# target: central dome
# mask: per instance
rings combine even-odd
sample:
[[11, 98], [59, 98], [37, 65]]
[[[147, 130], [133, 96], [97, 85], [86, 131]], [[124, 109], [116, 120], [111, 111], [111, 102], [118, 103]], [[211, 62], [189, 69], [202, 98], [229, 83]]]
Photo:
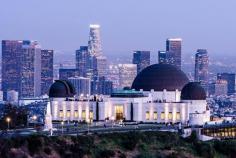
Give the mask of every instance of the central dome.
[[69, 81], [63, 80], [56, 80], [51, 86], [49, 90], [49, 97], [52, 98], [62, 98], [73, 97], [75, 94], [75, 90], [73, 86]]
[[168, 91], [174, 91], [177, 89], [181, 91], [182, 89], [189, 81], [185, 73], [176, 67], [168, 64], [156, 64], [149, 66], [141, 71], [136, 77], [132, 85], [132, 89], [138, 90], [142, 89], [145, 91], [149, 91], [153, 89], [155, 90], [153, 91], [162, 91], [165, 89]]

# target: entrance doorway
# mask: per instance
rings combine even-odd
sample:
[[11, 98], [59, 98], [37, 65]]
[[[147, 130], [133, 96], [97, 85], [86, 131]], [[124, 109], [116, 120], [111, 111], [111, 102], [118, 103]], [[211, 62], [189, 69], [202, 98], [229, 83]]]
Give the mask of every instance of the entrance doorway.
[[123, 106], [119, 105], [117, 106], [115, 106], [115, 119], [118, 121], [123, 120], [124, 117], [123, 114], [124, 111]]

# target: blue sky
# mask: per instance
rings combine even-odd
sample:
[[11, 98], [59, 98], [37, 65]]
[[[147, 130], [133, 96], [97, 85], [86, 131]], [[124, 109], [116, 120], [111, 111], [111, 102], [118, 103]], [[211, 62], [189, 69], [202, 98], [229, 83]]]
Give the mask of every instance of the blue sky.
[[226, 54], [231, 55], [236, 53], [236, 0], [230, 0], [225, 1], [221, 0], [143, 0], [0, 0], [0, 40], [5, 39], [31, 39], [40, 41], [43, 48], [50, 48], [65, 52], [73, 52], [81, 45], [86, 45], [88, 40], [89, 24], [93, 23], [97, 23], [101, 25], [101, 33], [104, 53], [109, 55], [114, 54], [121, 53], [125, 54], [138, 49], [156, 51], [165, 49], [165, 40], [169, 37], [179, 37], [183, 38], [183, 53], [193, 54], [196, 49], [201, 48], [207, 48], [210, 54]]

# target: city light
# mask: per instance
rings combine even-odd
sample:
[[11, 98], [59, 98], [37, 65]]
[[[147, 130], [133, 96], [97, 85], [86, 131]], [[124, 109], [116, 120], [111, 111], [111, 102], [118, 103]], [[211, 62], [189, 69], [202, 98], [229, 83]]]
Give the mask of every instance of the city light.
[[11, 118], [9, 117], [7, 117], [6, 120], [8, 128], [9, 130], [10, 126]]

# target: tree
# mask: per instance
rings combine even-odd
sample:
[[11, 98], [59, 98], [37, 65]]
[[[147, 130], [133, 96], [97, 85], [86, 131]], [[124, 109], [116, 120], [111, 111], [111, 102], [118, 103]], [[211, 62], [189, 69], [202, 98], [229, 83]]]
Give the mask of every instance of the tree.
[[22, 107], [17, 107], [11, 104], [5, 104], [3, 108], [3, 116], [0, 120], [1, 124], [0, 122], [0, 129], [4, 129], [8, 128], [8, 123], [6, 121], [7, 118], [10, 118], [9, 127], [11, 128], [15, 128], [21, 126], [26, 126], [27, 124], [27, 114], [28, 116], [27, 110]]

